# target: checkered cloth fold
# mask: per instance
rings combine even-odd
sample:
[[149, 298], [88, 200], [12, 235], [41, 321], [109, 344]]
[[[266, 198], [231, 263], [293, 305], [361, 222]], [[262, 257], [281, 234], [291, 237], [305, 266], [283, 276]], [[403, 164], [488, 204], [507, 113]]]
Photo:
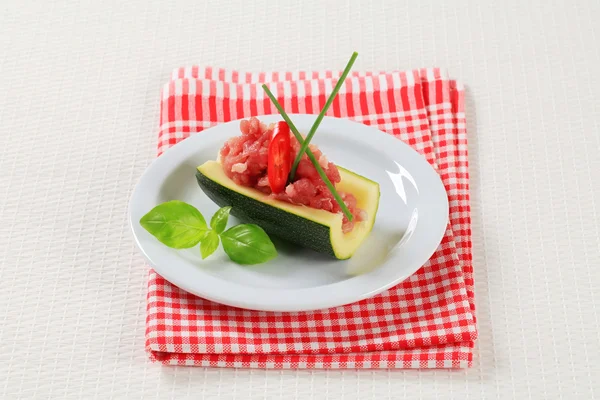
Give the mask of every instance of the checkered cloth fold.
[[[147, 308], [146, 346], [152, 360], [171, 365], [187, 365], [219, 367], [290, 368], [462, 368], [471, 366], [473, 345], [477, 335], [474, 312], [473, 271], [472, 266], [466, 124], [464, 110], [464, 88], [438, 68], [402, 72], [354, 73], [347, 78], [327, 115], [351, 119], [377, 128], [409, 144], [426, 158], [440, 174], [448, 194], [450, 207], [450, 221], [440, 247], [425, 265], [404, 282], [374, 297], [341, 307], [309, 312], [277, 313], [244, 310], [215, 303], [192, 295], [172, 285], [154, 271], [150, 272]], [[194, 66], [175, 70], [162, 92], [158, 154], [191, 135], [223, 122], [278, 112], [259, 86], [267, 82], [289, 113], [319, 113], [340, 74], [332, 71], [252, 73]]]

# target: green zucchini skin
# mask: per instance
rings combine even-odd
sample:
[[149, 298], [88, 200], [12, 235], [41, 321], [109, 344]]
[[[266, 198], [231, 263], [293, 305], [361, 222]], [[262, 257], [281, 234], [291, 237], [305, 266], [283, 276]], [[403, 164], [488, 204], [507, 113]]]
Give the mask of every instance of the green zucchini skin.
[[220, 207], [232, 206], [231, 214], [245, 222], [259, 225], [269, 234], [329, 256], [336, 258], [331, 242], [329, 227], [296, 215], [246, 196], [219, 184], [196, 170], [196, 176], [199, 186], [208, 197]]

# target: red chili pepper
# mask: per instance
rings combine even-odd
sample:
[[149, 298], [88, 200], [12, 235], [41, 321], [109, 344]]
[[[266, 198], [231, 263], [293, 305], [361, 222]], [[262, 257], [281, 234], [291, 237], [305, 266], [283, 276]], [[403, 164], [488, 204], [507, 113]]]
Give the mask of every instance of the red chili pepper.
[[280, 193], [285, 189], [291, 167], [291, 157], [290, 152], [291, 148], [290, 139], [290, 129], [286, 122], [277, 122], [274, 128], [270, 140], [268, 152], [268, 179], [270, 187], [273, 193]]

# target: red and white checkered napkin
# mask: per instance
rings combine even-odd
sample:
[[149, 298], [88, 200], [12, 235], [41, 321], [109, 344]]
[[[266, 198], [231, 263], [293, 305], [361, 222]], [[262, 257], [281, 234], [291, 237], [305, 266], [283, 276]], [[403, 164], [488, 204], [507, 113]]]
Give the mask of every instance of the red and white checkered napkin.
[[[473, 344], [477, 335], [474, 314], [466, 135], [463, 88], [436, 68], [403, 72], [377, 73], [354, 73], [345, 83], [327, 115], [347, 118], [376, 127], [408, 143], [424, 156], [439, 171], [449, 196], [450, 223], [439, 249], [421, 269], [403, 283], [376, 296], [350, 305], [312, 312], [275, 313], [244, 310], [217, 304], [192, 295], [174, 286], [152, 271], [150, 275], [147, 310], [146, 345], [152, 360], [171, 365], [190, 365], [220, 367], [293, 368], [460, 368], [471, 366]], [[175, 70], [162, 95], [159, 143], [159, 154], [181, 140], [204, 129], [226, 121], [277, 112], [258, 84], [266, 81], [288, 113], [319, 113], [340, 72], [243, 73], [219, 69], [192, 67]]]

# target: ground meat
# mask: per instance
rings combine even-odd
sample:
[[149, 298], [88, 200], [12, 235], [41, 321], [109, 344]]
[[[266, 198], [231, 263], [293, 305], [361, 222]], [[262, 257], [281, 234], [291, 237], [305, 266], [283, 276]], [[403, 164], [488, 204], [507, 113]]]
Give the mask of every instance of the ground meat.
[[[267, 175], [268, 153], [268, 146], [273, 127], [263, 124], [257, 118], [253, 117], [248, 120], [242, 120], [240, 124], [241, 135], [230, 139], [225, 143], [220, 152], [221, 160], [225, 174], [237, 184], [255, 188], [280, 200], [302, 205], [335, 213], [342, 213], [341, 208], [322, 180], [308, 156], [304, 154], [298, 166], [294, 182], [288, 184], [284, 192], [276, 194], [271, 193]], [[367, 217], [365, 211], [357, 207], [357, 200], [352, 194], [340, 192], [341, 197], [353, 216], [353, 221], [348, 221], [346, 217], [343, 218], [343, 233], [351, 232], [356, 222], [364, 221]], [[337, 167], [324, 156], [317, 146], [310, 143], [309, 147], [330, 181], [335, 185], [340, 182], [341, 178]], [[291, 159], [294, 160], [300, 149], [300, 145], [293, 135], [291, 135]]]

